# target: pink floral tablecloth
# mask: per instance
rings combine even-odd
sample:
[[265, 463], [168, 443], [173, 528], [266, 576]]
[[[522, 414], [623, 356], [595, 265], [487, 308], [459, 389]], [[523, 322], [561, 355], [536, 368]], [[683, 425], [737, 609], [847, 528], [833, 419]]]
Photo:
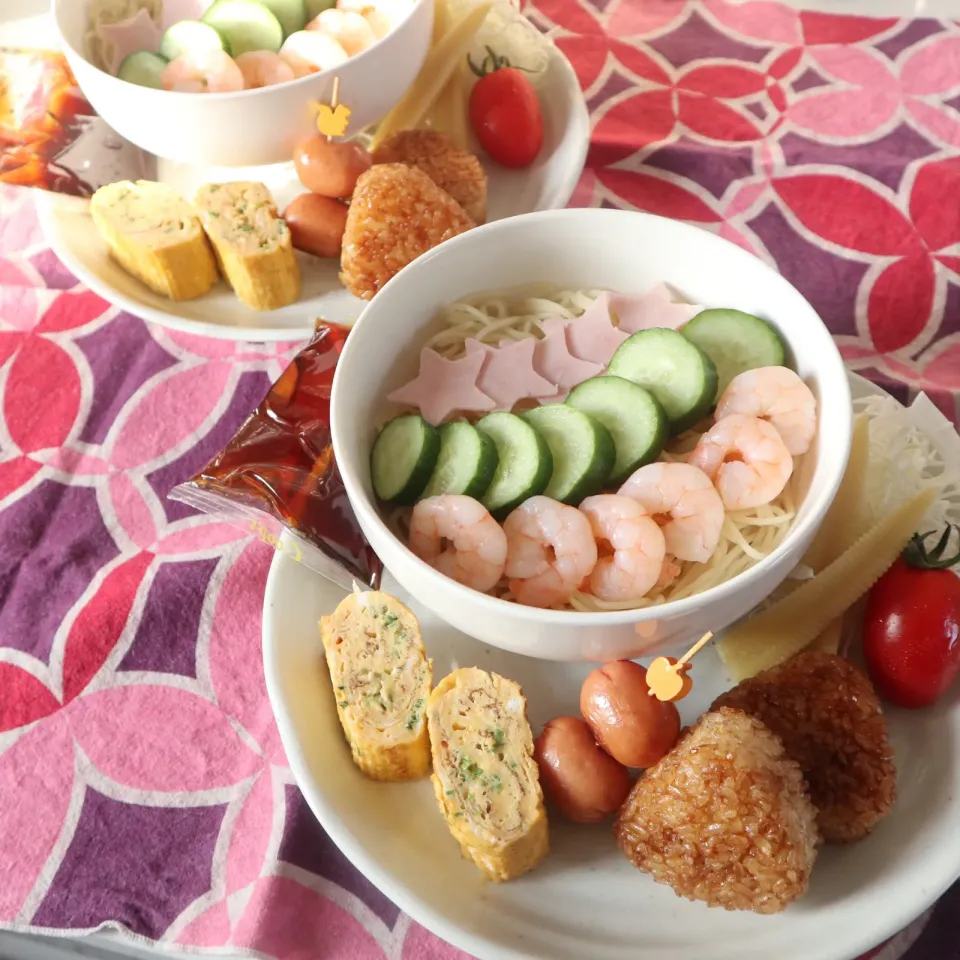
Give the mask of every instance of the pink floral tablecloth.
[[[117, 310], [82, 287], [46, 247], [28, 193], [0, 191], [0, 925], [26, 930], [76, 934], [110, 924], [181, 949], [253, 949], [270, 958], [438, 960], [462, 956], [415, 924], [353, 870], [310, 815], [291, 778], [266, 697], [260, 661], [260, 612], [271, 548], [165, 498], [222, 446], [280, 373], [296, 345], [234, 344], [167, 332]], [[953, 420], [960, 391], [960, 28], [953, 22], [861, 18], [797, 12], [774, 2], [651, 0], [541, 0], [528, 11], [570, 58], [584, 87], [595, 125], [592, 150], [573, 203], [639, 208], [694, 222], [731, 239], [777, 267], [810, 299], [832, 330], [849, 365], [904, 398], [925, 389]], [[956, 960], [960, 955], [960, 890], [954, 888], [938, 906], [877, 953], [878, 960]]]

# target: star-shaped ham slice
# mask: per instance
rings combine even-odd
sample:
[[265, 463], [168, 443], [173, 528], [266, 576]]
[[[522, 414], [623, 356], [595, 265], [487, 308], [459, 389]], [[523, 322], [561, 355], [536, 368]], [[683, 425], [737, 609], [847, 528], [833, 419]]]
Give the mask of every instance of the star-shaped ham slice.
[[536, 338], [529, 337], [521, 340], [506, 340], [495, 346], [485, 344], [473, 339], [467, 340], [465, 346], [467, 355], [481, 354], [485, 359], [475, 386], [494, 401], [497, 410], [511, 411], [519, 400], [555, 394], [558, 386], [539, 375], [534, 368], [534, 355], [537, 344]]
[[162, 31], [159, 26], [151, 17], [145, 8], [140, 8], [134, 16], [114, 24], [105, 24], [98, 27], [97, 32], [106, 45], [107, 66], [110, 72], [115, 74], [126, 57], [135, 52], [141, 51], [158, 52], [162, 35]]
[[488, 412], [495, 408], [495, 402], [477, 388], [477, 381], [486, 356], [481, 352], [474, 352], [456, 360], [446, 359], [432, 349], [425, 348], [421, 351], [419, 372], [416, 378], [391, 393], [387, 399], [393, 402], [417, 408], [424, 419], [433, 425], [439, 425], [456, 412]]
[[543, 402], [556, 402], [565, 398], [570, 389], [582, 382], [602, 372], [603, 366], [597, 363], [580, 359], [573, 355], [566, 336], [571, 325], [579, 320], [554, 322], [546, 321], [543, 326], [550, 325], [550, 331], [545, 330], [545, 337], [536, 342], [534, 353], [534, 368], [537, 373], [552, 384], [556, 384], [560, 392], [542, 397], [537, 397]]
[[610, 295], [609, 308], [618, 321], [619, 330], [628, 335], [645, 329], [656, 328], [668, 328], [676, 330], [682, 327], [696, 315], [704, 310], [703, 306], [674, 302], [672, 292], [663, 284], [659, 284], [641, 297], [633, 297], [614, 294]]
[[200, 20], [211, 5], [211, 0], [164, 0], [161, 26], [164, 31], [175, 23], [185, 20]]
[[566, 336], [570, 351], [576, 358], [599, 364], [605, 368], [619, 345], [627, 338], [628, 334], [615, 327], [611, 314], [612, 293], [604, 292], [589, 305], [583, 314], [572, 320], [556, 318], [546, 320], [541, 324], [546, 334], [564, 324], [567, 329]]

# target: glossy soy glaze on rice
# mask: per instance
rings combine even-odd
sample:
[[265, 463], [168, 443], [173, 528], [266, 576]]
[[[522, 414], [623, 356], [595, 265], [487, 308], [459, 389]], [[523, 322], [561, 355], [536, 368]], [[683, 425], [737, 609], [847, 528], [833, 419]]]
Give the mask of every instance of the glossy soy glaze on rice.
[[761, 723], [738, 711], [722, 708], [704, 715], [681, 739], [675, 748], [638, 780], [619, 815], [614, 829], [617, 841], [633, 864], [683, 897], [732, 910], [751, 910], [764, 915], [779, 912], [806, 893], [819, 839], [816, 818], [799, 766], [786, 755], [780, 740]]

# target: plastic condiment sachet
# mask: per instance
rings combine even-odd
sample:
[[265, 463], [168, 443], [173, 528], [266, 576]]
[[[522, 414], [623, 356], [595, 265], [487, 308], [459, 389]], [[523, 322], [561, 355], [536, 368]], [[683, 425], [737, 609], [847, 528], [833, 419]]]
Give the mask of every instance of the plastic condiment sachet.
[[101, 186], [121, 180], [137, 180], [151, 177], [151, 160], [141, 150], [121, 138], [99, 117], [81, 92], [63, 56], [54, 52], [0, 46], [0, 183], [36, 188], [77, 197], [89, 197]]
[[311, 341], [297, 355], [226, 447], [196, 475], [170, 492], [171, 498], [236, 524], [350, 591], [354, 580], [378, 589], [383, 566], [359, 528], [334, 458], [329, 423], [330, 397], [335, 367], [350, 328], [321, 321]]

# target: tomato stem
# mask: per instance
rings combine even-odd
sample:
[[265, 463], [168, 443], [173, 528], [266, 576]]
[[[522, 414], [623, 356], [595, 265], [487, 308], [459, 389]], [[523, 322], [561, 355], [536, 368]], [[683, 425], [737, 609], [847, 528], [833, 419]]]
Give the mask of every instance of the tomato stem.
[[[511, 68], [511, 63], [507, 56], [498, 54], [487, 44], [484, 49], [488, 52], [478, 68], [469, 54], [467, 56], [467, 61], [470, 69], [478, 78], [482, 78], [495, 71], [506, 68]], [[517, 69], [527, 73], [532, 72], [522, 67], [514, 67]]]
[[936, 531], [928, 531], [922, 535], [918, 533], [914, 535], [904, 552], [904, 560], [910, 566], [918, 569], [931, 570], [942, 570], [951, 567], [960, 561], [960, 550], [952, 556], [943, 557], [955, 525], [947, 524], [936, 544], [930, 550], [926, 546], [926, 542], [929, 537], [935, 535]]

